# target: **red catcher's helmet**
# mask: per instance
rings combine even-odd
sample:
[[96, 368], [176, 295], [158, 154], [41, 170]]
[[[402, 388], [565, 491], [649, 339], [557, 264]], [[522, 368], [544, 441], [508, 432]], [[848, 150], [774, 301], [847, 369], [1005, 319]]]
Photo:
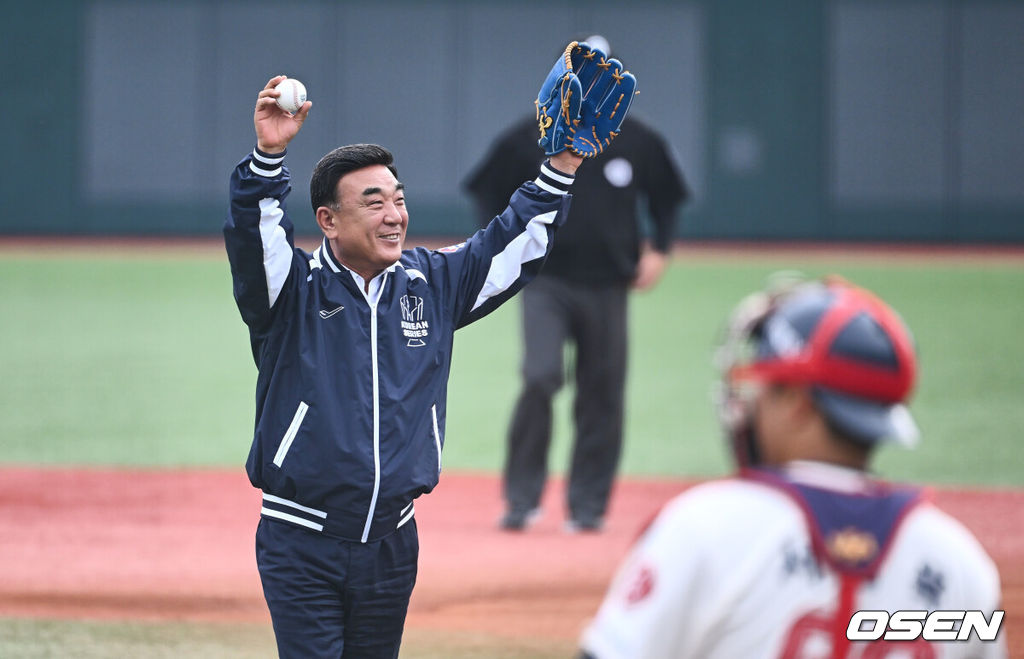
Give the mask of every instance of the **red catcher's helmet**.
[[918, 436], [918, 429], [905, 405], [915, 383], [917, 367], [912, 335], [895, 311], [873, 294], [836, 277], [820, 281], [800, 280], [790, 273], [778, 278], [768, 290], [748, 296], [732, 313], [726, 337], [717, 354], [722, 380], [718, 404], [720, 420], [734, 443], [741, 465], [757, 461], [757, 446], [752, 434], [752, 402], [743, 396], [743, 383], [748, 382], [807, 385], [819, 410], [836, 429], [853, 440], [870, 446], [887, 440], [913, 446]]

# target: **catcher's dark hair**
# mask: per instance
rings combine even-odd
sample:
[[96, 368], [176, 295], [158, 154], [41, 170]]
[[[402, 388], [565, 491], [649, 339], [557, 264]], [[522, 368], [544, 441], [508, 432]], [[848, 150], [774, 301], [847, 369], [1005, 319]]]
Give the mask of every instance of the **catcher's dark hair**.
[[337, 148], [324, 155], [314, 168], [310, 182], [310, 200], [313, 211], [322, 206], [336, 207], [339, 201], [336, 197], [337, 183], [345, 174], [374, 165], [385, 165], [397, 179], [397, 174], [392, 153], [383, 147], [373, 144], [354, 144]]

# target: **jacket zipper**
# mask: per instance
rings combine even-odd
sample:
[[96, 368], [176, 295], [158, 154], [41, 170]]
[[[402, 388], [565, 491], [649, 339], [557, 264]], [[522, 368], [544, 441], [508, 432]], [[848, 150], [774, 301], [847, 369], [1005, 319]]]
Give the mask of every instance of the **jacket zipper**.
[[373, 520], [380, 487], [380, 454], [379, 381], [378, 372], [377, 303], [382, 295], [387, 282], [387, 274], [385, 274], [375, 301], [371, 301], [367, 298], [371, 313], [370, 321], [372, 373], [373, 409], [373, 443], [374, 465], [374, 487], [361, 541], [367, 543]]
[[308, 410], [308, 404], [300, 400], [299, 405], [287, 430], [283, 437], [273, 460], [273, 464], [280, 468], [292, 444], [306, 414]]
[[438, 461], [438, 472], [440, 475], [441, 469], [441, 452], [442, 448], [440, 438], [439, 428], [437, 416], [436, 404], [433, 404], [431, 410], [432, 414], [434, 439], [437, 451]]

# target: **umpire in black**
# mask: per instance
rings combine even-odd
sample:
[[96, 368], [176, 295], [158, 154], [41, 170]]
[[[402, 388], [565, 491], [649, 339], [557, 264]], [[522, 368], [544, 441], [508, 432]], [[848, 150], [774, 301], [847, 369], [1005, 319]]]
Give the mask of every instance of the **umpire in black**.
[[[600, 162], [579, 170], [574, 186], [577, 193], [570, 215], [538, 277], [522, 293], [523, 354], [521, 371], [523, 383], [507, 435], [507, 454], [503, 472], [506, 511], [498, 525], [507, 530], [522, 530], [539, 515], [539, 505], [547, 475], [547, 461], [552, 429], [552, 398], [564, 383], [563, 347], [568, 340], [575, 344], [575, 434], [568, 480], [568, 531], [597, 531], [601, 530], [622, 448], [625, 382], [627, 367], [627, 298], [630, 289], [646, 290], [658, 281], [667, 262], [680, 207], [689, 193], [663, 137], [631, 114], [623, 121], [621, 134], [603, 151]], [[510, 192], [532, 176], [545, 154], [537, 145], [537, 119], [530, 114], [502, 133], [464, 183], [484, 224], [505, 205]], [[650, 245], [643, 244], [638, 204], [643, 198], [652, 221]], [[587, 43], [607, 44], [603, 37], [589, 37]]]

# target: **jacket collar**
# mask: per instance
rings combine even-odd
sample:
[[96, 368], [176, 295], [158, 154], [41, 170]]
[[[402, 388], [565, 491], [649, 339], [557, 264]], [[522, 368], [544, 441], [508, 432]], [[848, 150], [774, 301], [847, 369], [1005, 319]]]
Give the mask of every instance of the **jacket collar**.
[[[354, 272], [342, 264], [333, 253], [328, 242], [325, 237], [314, 255], [314, 260], [319, 256], [320, 261], [326, 264], [334, 273], [349, 272]], [[393, 273], [399, 264], [398, 260], [386, 268], [381, 272], [388, 272]]]

